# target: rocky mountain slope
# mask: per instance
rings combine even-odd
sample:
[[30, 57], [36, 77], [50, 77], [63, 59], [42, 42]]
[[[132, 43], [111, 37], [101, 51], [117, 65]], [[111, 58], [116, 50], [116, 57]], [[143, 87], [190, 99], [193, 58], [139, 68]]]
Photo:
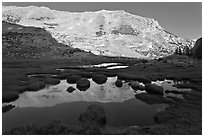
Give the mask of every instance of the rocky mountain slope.
[[97, 55], [118, 56], [140, 58], [147, 58], [149, 59], [162, 57], [167, 56], [173, 54], [176, 48], [179, 47], [183, 48], [186, 46], [193, 47], [195, 40], [184, 39], [174, 35], [163, 29], [156, 20], [135, 15], [126, 12], [121, 10], [115, 11], [110, 11], [104, 10], [93, 12], [74, 12], [60, 11], [52, 10], [46, 7], [34, 7], [36, 6], [22, 7], [11, 6], [5, 7], [3, 5], [2, 14], [3, 21], [19, 24], [25, 26], [32, 26], [36, 27], [43, 28], [49, 32], [59, 43], [65, 44], [71, 47], [82, 49], [86, 51], [89, 51]]
[[59, 58], [63, 57], [70, 56], [75, 52], [82, 52], [81, 50], [77, 49], [75, 49], [66, 45], [58, 43], [47, 31], [41, 28], [31, 27], [27, 27], [19, 25], [8, 23], [3, 21], [2, 24], [2, 53], [3, 59], [30, 59], [47, 58], [51, 59], [52, 58]]
[[194, 47], [193, 48], [193, 54], [194, 52], [193, 57], [198, 59], [202, 59], [202, 37], [198, 39], [197, 40]]

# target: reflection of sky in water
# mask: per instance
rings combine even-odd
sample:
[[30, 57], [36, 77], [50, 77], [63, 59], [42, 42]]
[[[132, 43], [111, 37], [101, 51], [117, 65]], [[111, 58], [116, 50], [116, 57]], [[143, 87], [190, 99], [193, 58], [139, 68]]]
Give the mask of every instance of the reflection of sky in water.
[[[110, 77], [105, 84], [99, 85], [94, 82], [90, 79], [89, 79], [91, 84], [90, 88], [85, 91], [80, 91], [76, 88], [76, 84], [70, 84], [65, 81], [67, 80], [62, 80], [60, 84], [53, 86], [49, 86], [37, 92], [25, 92], [21, 94], [20, 95], [19, 99], [11, 103], [12, 104], [16, 106], [23, 107], [37, 107], [52, 106], [56, 104], [67, 102], [83, 101], [92, 102], [103, 102], [101, 103], [110, 102], [121, 102], [128, 99], [133, 98], [135, 94], [133, 89], [127, 84], [129, 83], [123, 83], [123, 87], [119, 88], [115, 86], [115, 81], [118, 79], [115, 77]], [[73, 86], [76, 90], [71, 93], [67, 92], [66, 90], [69, 86]]]
[[114, 65], [120, 65], [122, 63], [101, 63], [103, 64], [91, 65], [84, 65], [79, 67], [82, 67], [86, 68], [89, 67], [106, 67]]
[[[115, 82], [117, 79], [117, 77], [109, 77], [106, 83], [99, 85], [90, 79], [89, 80], [91, 84], [90, 88], [85, 91], [81, 91], [76, 88], [76, 84], [70, 84], [65, 81], [67, 80], [61, 80], [60, 84], [53, 86], [48, 86], [45, 88], [36, 92], [25, 92], [21, 94], [20, 95], [20, 96], [16, 101], [9, 103], [15, 106], [22, 107], [38, 107], [53, 106], [57, 104], [72, 102], [82, 101], [93, 102], [99, 102], [103, 103], [112, 102], [122, 102], [131, 98], [135, 98], [135, 94], [138, 94], [146, 91], [139, 91], [135, 92], [128, 84], [128, 83], [123, 82], [123, 87], [119, 88], [115, 86]], [[179, 89], [175, 87], [171, 86], [175, 83], [171, 80], [164, 80], [166, 81], [161, 81], [151, 82], [154, 84], [161, 85], [164, 89], [164, 91], [169, 90], [174, 90], [182, 92], [190, 91], [190, 89]], [[182, 94], [178, 94], [168, 93], [169, 94], [164, 94], [164, 97], [172, 96], [174, 97], [183, 98]], [[69, 86], [73, 86], [76, 90], [71, 93], [70, 93], [66, 91]]]
[[130, 66], [113, 66], [111, 67], [107, 67], [107, 69], [115, 69], [124, 68], [128, 68]]

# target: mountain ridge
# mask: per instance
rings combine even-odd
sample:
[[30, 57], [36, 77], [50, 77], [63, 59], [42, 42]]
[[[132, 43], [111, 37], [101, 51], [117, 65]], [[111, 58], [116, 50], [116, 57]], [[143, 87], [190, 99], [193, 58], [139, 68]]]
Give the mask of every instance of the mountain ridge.
[[33, 26], [43, 28], [49, 32], [58, 42], [68, 45], [72, 47], [81, 49], [87, 51], [89, 51], [97, 55], [116, 56], [128, 57], [141, 58], [146, 58], [148, 59], [164, 57], [172, 54], [179, 45], [183, 50], [185, 46], [192, 48], [196, 40], [183, 39], [163, 29], [156, 20], [135, 15], [129, 13], [122, 10], [111, 11], [107, 10], [80, 12], [73, 12], [52, 10], [46, 7], [40, 7], [34, 6], [26, 7], [8, 6], [3, 6], [2, 18], [5, 21], [18, 24], [25, 26]]

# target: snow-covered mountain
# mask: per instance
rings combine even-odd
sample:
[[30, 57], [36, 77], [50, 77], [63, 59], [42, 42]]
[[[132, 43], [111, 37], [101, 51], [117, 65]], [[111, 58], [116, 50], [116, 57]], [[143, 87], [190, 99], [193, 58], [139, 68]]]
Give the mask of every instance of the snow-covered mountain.
[[133, 15], [122, 10], [112, 11], [103, 10], [99, 11], [91, 12], [74, 12], [60, 11], [52, 10], [46, 7], [39, 7], [33, 6], [25, 7], [7, 6], [3, 6], [2, 11], [2, 19], [7, 22], [19, 24], [25, 26], [33, 26], [37, 27], [44, 28], [59, 42], [75, 48], [79, 48], [93, 53], [99, 55], [131, 57], [140, 58], [157, 58], [173, 54], [177, 47], [181, 47], [182, 49], [186, 46], [193, 47], [195, 40], [184, 39], [174, 35], [163, 29], [156, 20], [135, 15]]

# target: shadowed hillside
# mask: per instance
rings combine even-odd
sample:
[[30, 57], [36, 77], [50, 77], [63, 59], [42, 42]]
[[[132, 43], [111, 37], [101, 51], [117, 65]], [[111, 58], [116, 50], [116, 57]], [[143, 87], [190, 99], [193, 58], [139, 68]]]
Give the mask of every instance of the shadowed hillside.
[[193, 57], [198, 59], [202, 59], [202, 38], [199, 38], [196, 42], [193, 48], [193, 53], [194, 53]]
[[27, 27], [15, 24], [8, 23], [3, 21], [2, 24], [2, 43], [3, 59], [37, 59], [41, 58], [44, 59], [48, 58], [49, 59], [54, 58], [65, 57], [69, 57], [76, 52], [82, 52], [82, 50], [72, 48], [72, 47], [62, 44], [58, 43], [50, 34], [50, 33], [45, 30], [41, 28], [31, 27]]

